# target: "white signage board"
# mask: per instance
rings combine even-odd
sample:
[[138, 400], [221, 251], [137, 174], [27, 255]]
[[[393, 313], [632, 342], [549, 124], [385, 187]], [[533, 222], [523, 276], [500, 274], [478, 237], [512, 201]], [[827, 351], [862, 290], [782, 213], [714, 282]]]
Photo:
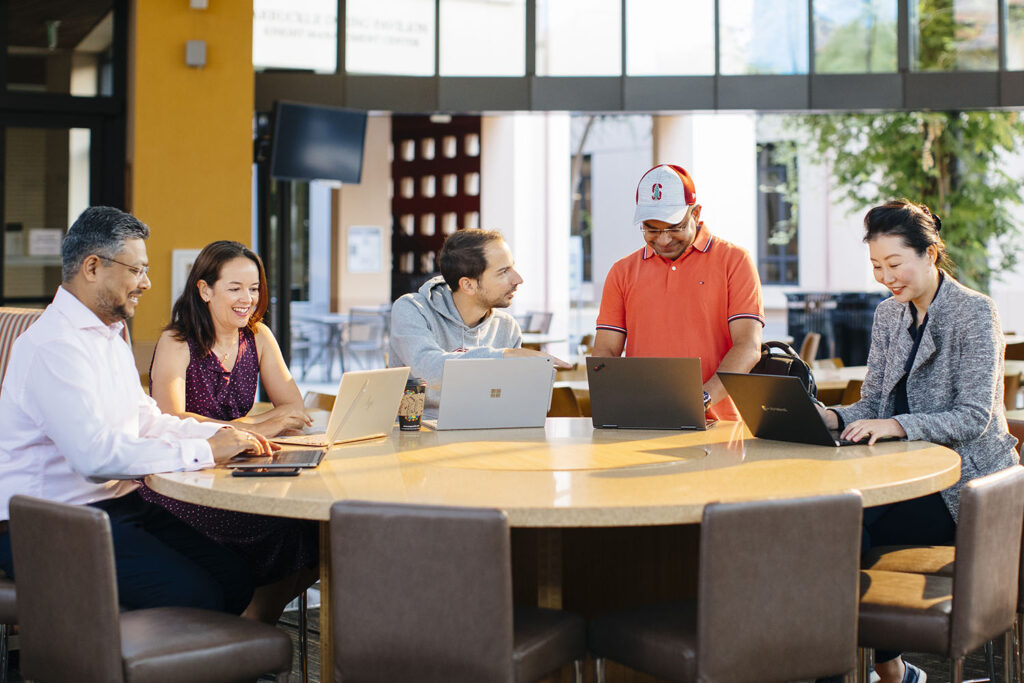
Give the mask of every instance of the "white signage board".
[[253, 66], [258, 69], [270, 68], [301, 69], [334, 74], [337, 66], [337, 12], [338, 0], [253, 0]]

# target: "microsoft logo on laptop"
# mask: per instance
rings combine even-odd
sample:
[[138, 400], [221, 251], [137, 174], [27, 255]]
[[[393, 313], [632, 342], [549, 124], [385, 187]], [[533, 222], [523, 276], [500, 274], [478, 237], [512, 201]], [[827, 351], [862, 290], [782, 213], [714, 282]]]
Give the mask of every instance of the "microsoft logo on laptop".
[[499, 388], [494, 388], [490, 389], [490, 397], [493, 398], [500, 398], [501, 396], [501, 389]]

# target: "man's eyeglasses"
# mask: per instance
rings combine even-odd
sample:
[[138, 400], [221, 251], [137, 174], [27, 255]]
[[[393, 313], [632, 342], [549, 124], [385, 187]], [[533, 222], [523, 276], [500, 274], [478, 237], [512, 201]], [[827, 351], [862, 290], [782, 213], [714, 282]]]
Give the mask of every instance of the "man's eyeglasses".
[[135, 277], [139, 281], [148, 276], [150, 270], [150, 266], [135, 266], [124, 263], [112, 258], [101, 256], [103, 255], [96, 255], [105, 261], [107, 261], [121, 265], [127, 268]]
[[650, 228], [646, 226], [641, 226], [641, 230], [647, 239], [655, 239], [664, 234], [671, 236], [677, 236], [683, 233], [685, 229], [681, 225], [681, 223], [665, 229]]

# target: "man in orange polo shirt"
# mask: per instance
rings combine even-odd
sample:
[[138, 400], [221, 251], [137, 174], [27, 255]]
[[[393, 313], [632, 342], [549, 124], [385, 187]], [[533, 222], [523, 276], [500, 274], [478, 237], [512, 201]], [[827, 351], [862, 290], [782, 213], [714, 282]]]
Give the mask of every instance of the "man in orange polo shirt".
[[701, 206], [697, 204], [694, 184], [686, 170], [679, 166], [662, 164], [649, 170], [641, 179], [637, 189], [634, 221], [647, 245], [613, 264], [604, 284], [593, 355], [639, 357], [700, 357], [706, 402], [710, 407], [709, 412], [719, 419], [740, 420], [739, 414], [716, 375], [716, 371], [747, 372], [759, 361], [764, 314], [760, 281], [754, 262], [745, 250], [712, 235], [700, 218]]

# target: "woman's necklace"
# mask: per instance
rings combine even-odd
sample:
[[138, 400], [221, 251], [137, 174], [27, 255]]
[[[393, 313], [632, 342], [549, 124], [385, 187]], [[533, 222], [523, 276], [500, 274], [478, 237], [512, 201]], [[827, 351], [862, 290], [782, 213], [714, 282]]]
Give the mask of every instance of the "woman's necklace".
[[221, 351], [215, 344], [213, 348], [214, 353], [220, 360], [222, 364], [226, 364], [231, 356], [232, 357], [237, 350], [237, 341], [235, 344], [229, 347], [227, 351]]

